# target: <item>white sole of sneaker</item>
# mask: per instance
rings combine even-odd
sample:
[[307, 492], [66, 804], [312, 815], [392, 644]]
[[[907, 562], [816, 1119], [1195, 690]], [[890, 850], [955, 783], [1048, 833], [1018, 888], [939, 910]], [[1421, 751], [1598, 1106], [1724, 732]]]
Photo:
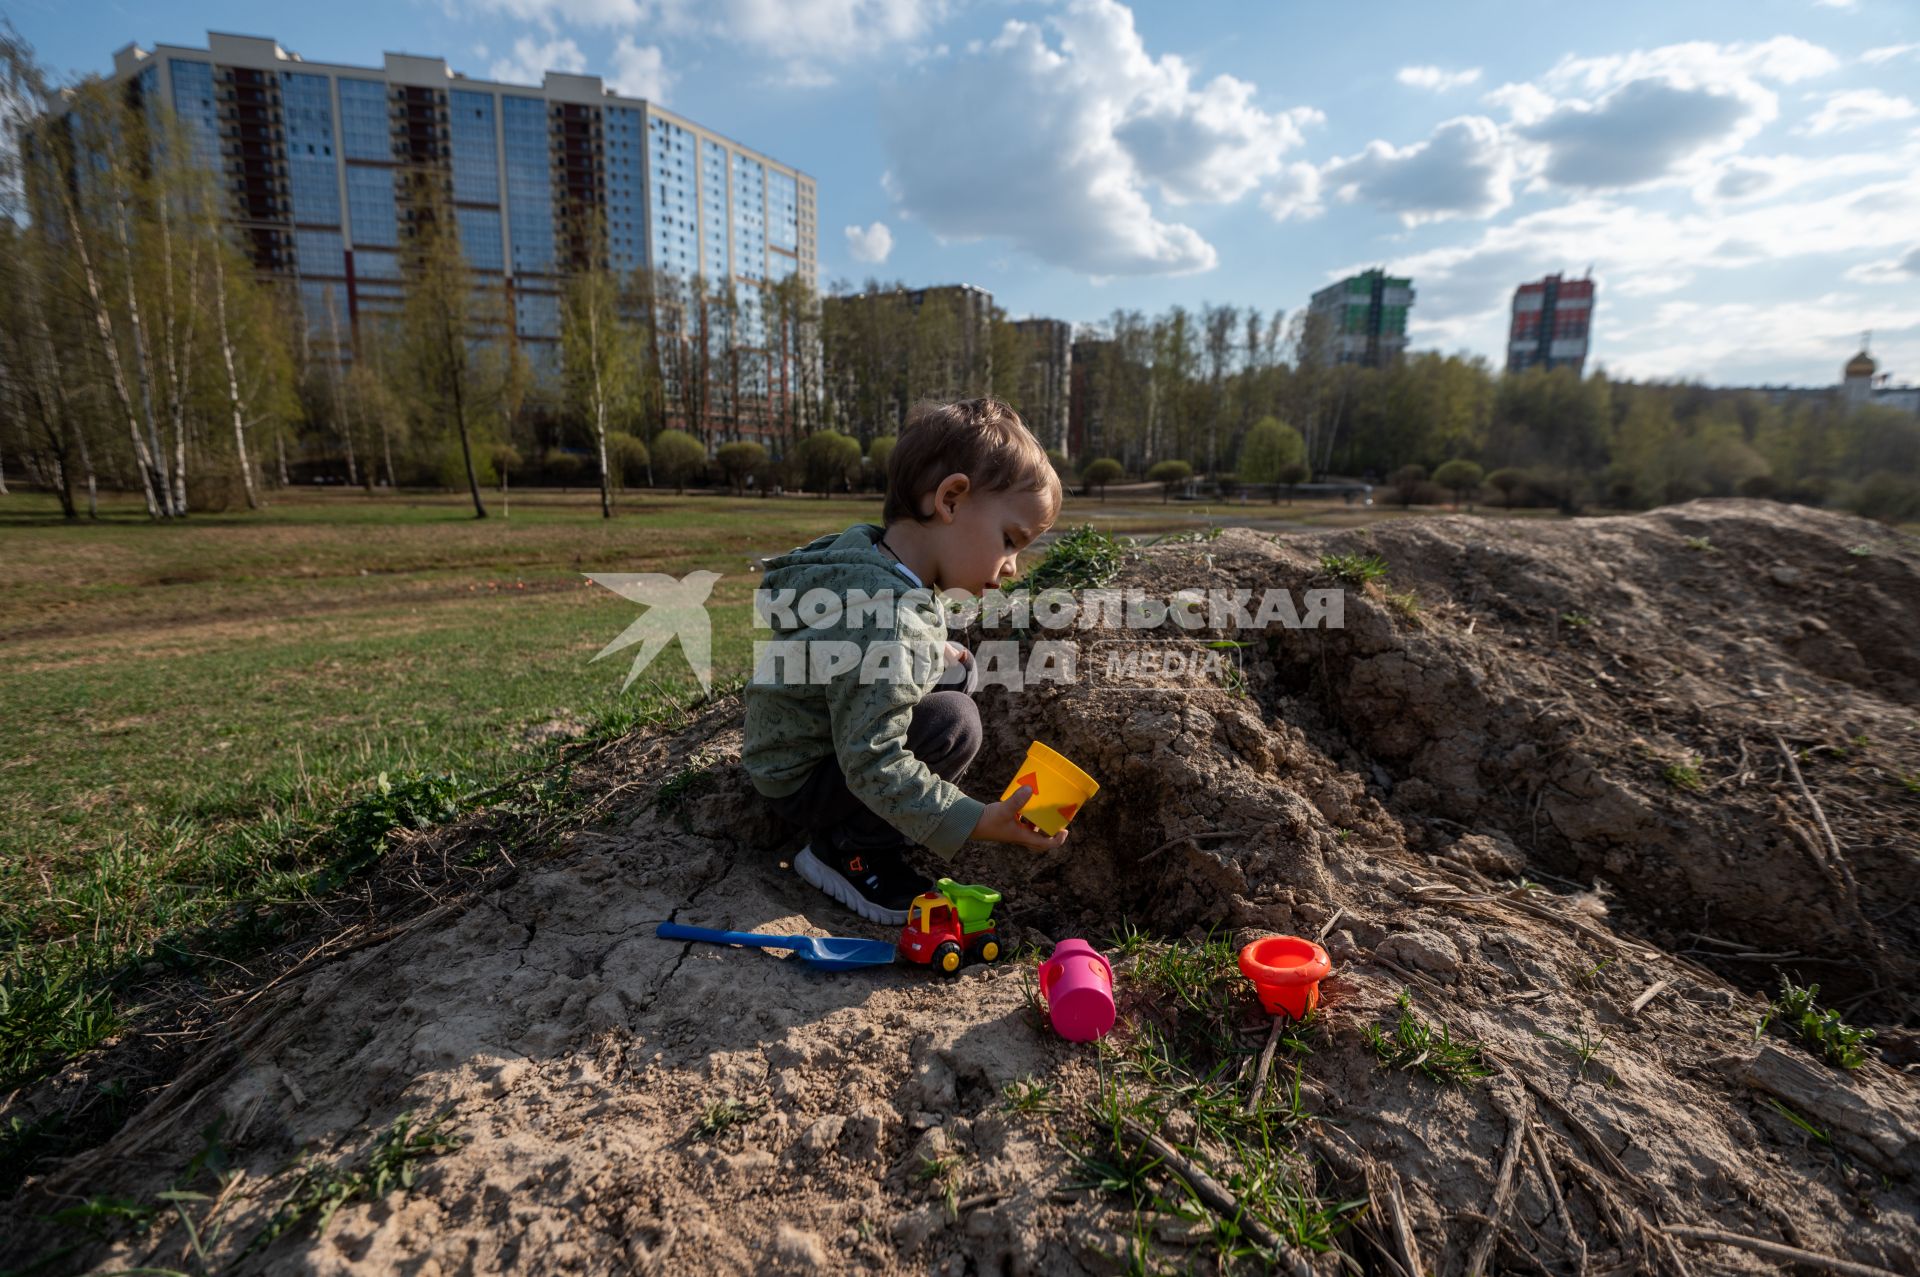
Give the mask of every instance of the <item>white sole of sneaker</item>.
[[812, 853], [808, 846], [803, 848], [794, 861], [794, 868], [805, 881], [867, 920], [894, 925], [904, 925], [908, 916], [907, 910], [888, 910], [868, 900], [841, 874]]

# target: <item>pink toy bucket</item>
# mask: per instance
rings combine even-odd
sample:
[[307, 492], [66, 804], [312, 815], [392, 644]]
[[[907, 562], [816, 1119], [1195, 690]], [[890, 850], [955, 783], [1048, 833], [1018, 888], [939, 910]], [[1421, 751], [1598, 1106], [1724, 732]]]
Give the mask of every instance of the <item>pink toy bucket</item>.
[[1039, 988], [1055, 1031], [1066, 1040], [1081, 1042], [1095, 1041], [1113, 1028], [1116, 1016], [1112, 969], [1108, 961], [1083, 939], [1060, 940], [1049, 959], [1039, 967]]

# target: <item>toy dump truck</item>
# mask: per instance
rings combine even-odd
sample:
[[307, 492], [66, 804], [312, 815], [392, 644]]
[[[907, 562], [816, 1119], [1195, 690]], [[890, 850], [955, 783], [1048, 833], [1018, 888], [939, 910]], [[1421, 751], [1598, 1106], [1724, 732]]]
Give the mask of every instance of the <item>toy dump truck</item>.
[[1001, 893], [983, 886], [959, 884], [943, 877], [937, 882], [938, 891], [921, 894], [913, 900], [897, 947], [902, 959], [931, 966], [949, 976], [957, 973], [965, 961], [995, 962], [1002, 951], [991, 915]]

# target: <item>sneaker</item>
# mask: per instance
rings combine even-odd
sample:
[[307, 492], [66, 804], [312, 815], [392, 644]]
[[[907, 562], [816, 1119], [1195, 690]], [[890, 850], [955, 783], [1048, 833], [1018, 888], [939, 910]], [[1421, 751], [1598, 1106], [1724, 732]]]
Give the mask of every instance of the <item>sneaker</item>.
[[817, 855], [809, 843], [797, 856], [793, 866], [804, 880], [869, 921], [901, 926], [907, 921], [909, 905], [916, 896], [931, 889], [932, 883], [908, 866], [896, 851]]

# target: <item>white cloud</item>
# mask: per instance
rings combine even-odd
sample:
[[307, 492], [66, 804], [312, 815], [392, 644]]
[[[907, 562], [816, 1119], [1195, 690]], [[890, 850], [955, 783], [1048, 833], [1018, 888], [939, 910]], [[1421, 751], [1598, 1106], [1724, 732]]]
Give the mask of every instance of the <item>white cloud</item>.
[[512, 83], [540, 85], [547, 70], [578, 74], [585, 70], [586, 58], [573, 39], [562, 38], [541, 43], [523, 35], [515, 41], [510, 55], [494, 61], [490, 70], [491, 79]]
[[1876, 65], [1920, 51], [1920, 43], [1906, 43], [1869, 49], [1861, 55], [1861, 61], [1871, 65]]
[[448, 0], [477, 10], [537, 22], [552, 36], [562, 27], [619, 29], [645, 26], [649, 34], [709, 39], [791, 64], [781, 82], [795, 85], [832, 82], [824, 66], [855, 61], [917, 40], [946, 15], [949, 0]]
[[[467, 6], [477, 11], [498, 13], [517, 19], [538, 22], [551, 33], [559, 25], [613, 27], [637, 23], [645, 19], [650, 5], [640, 0], [465, 0]], [[457, 0], [449, 0], [448, 8], [457, 11]]]
[[1858, 264], [1845, 271], [1846, 279], [1866, 283], [1905, 283], [1920, 276], [1920, 244], [1903, 254]]
[[890, 89], [881, 114], [889, 161], [888, 187], [902, 212], [950, 240], [1002, 239], [1043, 261], [1096, 276], [1190, 273], [1212, 268], [1216, 251], [1193, 227], [1160, 218], [1147, 196], [1154, 189], [1169, 203], [1232, 202], [1281, 169], [1284, 154], [1320, 114], [1304, 107], [1272, 114], [1254, 103], [1254, 86], [1223, 74], [1196, 86], [1192, 70], [1178, 57], [1147, 53], [1127, 8], [1113, 0], [1071, 0], [1040, 25], [1012, 19], [988, 42], [970, 45], [958, 57], [928, 60]]
[[[1416, 341], [1486, 346], [1517, 283], [1554, 270], [1579, 271], [1592, 264], [1599, 287], [1599, 319], [1608, 324], [1607, 367], [1639, 376], [1667, 375], [1677, 363], [1639, 360], [1639, 348], [1617, 340], [1609, 298], [1647, 297], [1706, 287], [1695, 282], [1725, 270], [1782, 269], [1793, 260], [1890, 255], [1905, 261], [1914, 249], [1911, 209], [1920, 203], [1920, 176], [1909, 158], [1896, 177], [1814, 197], [1730, 210], [1672, 213], [1611, 197], [1588, 197], [1488, 227], [1469, 242], [1442, 246], [1388, 260], [1393, 272], [1413, 276], [1418, 295], [1412, 324]], [[1684, 343], [1671, 357], [1695, 371], [1714, 366], [1703, 342]], [[1790, 313], [1796, 303], [1782, 302], [1781, 314]], [[1802, 335], [1799, 355], [1813, 339]], [[1372, 258], [1354, 267], [1381, 264]]]
[[1834, 292], [1811, 300], [1717, 303], [1676, 300], [1659, 304], [1648, 320], [1618, 328], [1608, 338], [1618, 351], [1607, 359], [1610, 371], [1642, 379], [1692, 378], [1715, 374], [1738, 381], [1776, 383], [1789, 379], [1782, 370], [1811, 365], [1812, 373], [1801, 378], [1837, 383], [1843, 360], [1856, 349], [1862, 329], [1874, 331], [1876, 355], [1912, 349], [1920, 332], [1920, 306], [1848, 292]]
[[1307, 220], [1320, 216], [1324, 211], [1320, 170], [1310, 163], [1298, 162], [1286, 164], [1260, 198], [1260, 206], [1279, 222], [1292, 218]]
[[857, 226], [846, 226], [844, 230], [850, 254], [858, 261], [877, 264], [885, 262], [890, 254], [893, 246], [893, 238], [890, 230], [884, 222], [876, 221], [864, 228]]
[[1696, 41], [1594, 57], [1565, 56], [1536, 82], [1508, 83], [1485, 94], [1483, 101], [1505, 110], [1526, 171], [1538, 174], [1542, 183], [1586, 190], [1621, 189], [1678, 180], [1697, 180], [1708, 165], [1739, 150], [1780, 113], [1776, 85], [1791, 84], [1833, 72], [1841, 63], [1828, 49], [1791, 36], [1759, 42], [1719, 43]]
[[1407, 226], [1458, 216], [1487, 216], [1510, 205], [1514, 166], [1512, 149], [1497, 124], [1483, 116], [1463, 116], [1440, 123], [1428, 139], [1400, 148], [1375, 140], [1359, 155], [1331, 160], [1317, 172], [1318, 184], [1344, 202], [1363, 201], [1399, 216]]
[[641, 98], [658, 103], [665, 103], [673, 77], [665, 68], [662, 50], [657, 46], [637, 44], [631, 36], [621, 36], [615, 46], [610, 71], [606, 78], [609, 85], [623, 95]]
[[1547, 116], [1518, 130], [1520, 136], [1545, 148], [1541, 174], [1556, 185], [1593, 189], [1617, 189], [1650, 183], [1667, 176], [1702, 154], [1736, 150], [1777, 108], [1769, 102], [1742, 98], [1736, 91], [1687, 87], [1649, 76], [1627, 82], [1595, 102], [1567, 101]]
[[1816, 7], [1847, 11], [1857, 8], [1858, 0], [1813, 0]]
[[[573, 38], [558, 38], [543, 42], [524, 36], [516, 39], [510, 55], [492, 62], [490, 77], [504, 82], [540, 85], [547, 71], [577, 74], [590, 72], [587, 57]], [[629, 36], [621, 36], [612, 49], [610, 64], [602, 73], [607, 85], [623, 95], [665, 103], [672, 77], [666, 70], [660, 48], [639, 45]]]
[[1840, 62], [1830, 51], [1802, 39], [1782, 36], [1757, 43], [1719, 43], [1695, 41], [1620, 54], [1585, 58], [1566, 56], [1543, 78], [1550, 87], [1567, 91], [1598, 92], [1651, 76], [1667, 78], [1688, 88], [1760, 79], [1792, 84], [1838, 70]]
[[1917, 112], [1915, 105], [1908, 98], [1887, 94], [1875, 88], [1835, 92], [1827, 95], [1819, 111], [1797, 128], [1794, 132], [1816, 137], [1868, 126], [1878, 123], [1912, 118]]
[[1692, 192], [1697, 202], [1710, 206], [1772, 198], [1798, 187], [1839, 178], [1870, 176], [1908, 171], [1920, 160], [1920, 149], [1909, 145], [1905, 149], [1842, 154], [1818, 158], [1795, 155], [1739, 155], [1704, 173]]
[[1401, 67], [1396, 74], [1397, 81], [1406, 86], [1439, 92], [1443, 92], [1478, 82], [1483, 72], [1477, 67], [1459, 71], [1448, 71], [1433, 64]]

